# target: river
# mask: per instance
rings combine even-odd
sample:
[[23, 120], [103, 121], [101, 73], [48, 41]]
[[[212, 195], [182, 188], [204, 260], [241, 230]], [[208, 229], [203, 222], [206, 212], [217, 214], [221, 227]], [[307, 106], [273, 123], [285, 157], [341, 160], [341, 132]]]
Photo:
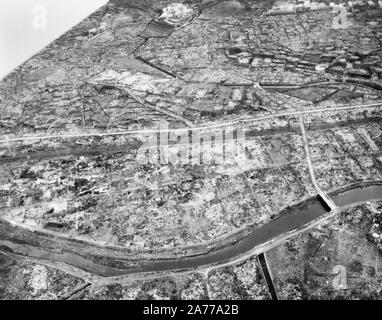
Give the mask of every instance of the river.
[[[59, 248], [59, 240], [45, 238], [37, 240], [38, 234], [27, 230], [20, 231], [20, 227], [14, 227], [0, 219], [0, 249], [12, 251], [17, 254], [67, 263], [93, 273], [106, 277], [145, 272], [155, 272], [186, 269], [190, 269], [213, 264], [221, 264], [242, 256], [256, 248], [272, 240], [302, 228], [328, 213], [327, 208], [317, 199], [311, 199], [303, 203], [287, 210], [277, 218], [266, 224], [250, 232], [247, 236], [233, 244], [202, 255], [186, 258], [155, 260], [144, 260], [138, 263], [126, 261], [122, 261], [121, 257], [114, 257], [110, 254], [103, 256], [101, 252], [105, 252], [105, 248], [99, 248], [95, 245], [80, 243], [80, 246], [76, 240], [65, 240], [65, 247]], [[348, 206], [369, 201], [382, 200], [382, 185], [377, 184], [363, 187], [358, 187], [337, 193], [332, 193], [331, 197], [337, 206], [342, 207]], [[86, 255], [86, 246], [91, 250], [93, 254]], [[72, 243], [74, 250], [68, 250], [67, 246]], [[36, 246], [42, 243], [47, 247]]]

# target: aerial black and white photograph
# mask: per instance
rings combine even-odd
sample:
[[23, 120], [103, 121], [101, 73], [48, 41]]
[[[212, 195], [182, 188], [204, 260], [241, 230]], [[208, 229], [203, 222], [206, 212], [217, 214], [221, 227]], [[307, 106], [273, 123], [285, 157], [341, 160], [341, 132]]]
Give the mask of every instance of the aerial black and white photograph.
[[[234, 320], [240, 312], [240, 301], [277, 300], [382, 300], [382, 0], [58, 0], [0, 0], [0, 300], [127, 300], [146, 301], [139, 312], [148, 319], [156, 315], [175, 318], [188, 313], [188, 319], [203, 315], [230, 315]], [[171, 301], [193, 301], [186, 309], [162, 301]]]

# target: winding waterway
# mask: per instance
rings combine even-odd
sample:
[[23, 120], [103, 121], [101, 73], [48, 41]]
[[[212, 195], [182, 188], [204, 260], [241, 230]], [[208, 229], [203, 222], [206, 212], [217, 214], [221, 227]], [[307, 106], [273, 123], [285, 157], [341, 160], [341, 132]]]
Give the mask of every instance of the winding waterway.
[[[287, 210], [279, 217], [251, 232], [247, 236], [233, 244], [202, 255], [194, 256], [188, 258], [147, 260], [143, 260], [138, 263], [129, 261], [112, 255], [109, 249], [105, 255], [107, 249], [79, 242], [75, 240], [63, 240], [41, 236], [34, 232], [13, 226], [0, 219], [0, 248], [20, 255], [66, 263], [96, 274], [107, 277], [145, 272], [155, 272], [186, 269], [190, 269], [213, 264], [223, 264], [252, 251], [256, 248], [286, 234], [291, 234], [324, 216], [328, 211], [318, 199], [311, 199]], [[332, 193], [331, 197], [336, 205], [341, 208], [370, 201], [382, 200], [382, 184], [377, 184], [359, 187], [337, 193]], [[59, 246], [62, 240], [62, 247]]]

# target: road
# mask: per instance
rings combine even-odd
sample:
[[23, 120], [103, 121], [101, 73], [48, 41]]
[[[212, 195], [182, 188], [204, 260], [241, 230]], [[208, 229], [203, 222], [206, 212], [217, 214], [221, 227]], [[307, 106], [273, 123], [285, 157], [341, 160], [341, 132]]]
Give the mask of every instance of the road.
[[299, 119], [304, 145], [306, 156], [306, 161], [308, 166], [311, 179], [313, 185], [318, 195], [322, 196], [321, 197], [326, 203], [330, 208], [332, 212], [333, 211], [337, 209], [336, 205], [333, 201], [320, 187], [317, 182], [311, 158], [308, 139], [305, 128], [303, 117], [304, 116], [300, 115]]
[[260, 117], [254, 117], [242, 118], [231, 122], [217, 123], [196, 127], [185, 127], [173, 129], [157, 130], [158, 129], [140, 130], [132, 130], [116, 132], [93, 133], [70, 134], [35, 136], [28, 136], [16, 138], [5, 139], [1, 139], [0, 143], [7, 143], [38, 140], [61, 139], [96, 137], [119, 136], [123, 135], [136, 134], [138, 135], [155, 134], [162, 132], [183, 132], [191, 130], [199, 131], [227, 127], [237, 125], [242, 123], [255, 122], [290, 116], [298, 116], [315, 113], [339, 111], [368, 108], [380, 107], [382, 106], [382, 102], [377, 102], [379, 103], [349, 106], [344, 106], [332, 108], [322, 108], [299, 111], [277, 113]]

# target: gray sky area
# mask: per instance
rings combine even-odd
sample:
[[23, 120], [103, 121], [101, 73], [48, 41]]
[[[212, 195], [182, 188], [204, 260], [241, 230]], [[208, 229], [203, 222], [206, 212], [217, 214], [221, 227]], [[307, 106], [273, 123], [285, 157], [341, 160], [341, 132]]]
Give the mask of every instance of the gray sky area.
[[0, 0], [0, 78], [2, 78], [13, 69], [39, 51], [55, 39], [101, 6], [107, 2], [107, 0], [21, 0]]

